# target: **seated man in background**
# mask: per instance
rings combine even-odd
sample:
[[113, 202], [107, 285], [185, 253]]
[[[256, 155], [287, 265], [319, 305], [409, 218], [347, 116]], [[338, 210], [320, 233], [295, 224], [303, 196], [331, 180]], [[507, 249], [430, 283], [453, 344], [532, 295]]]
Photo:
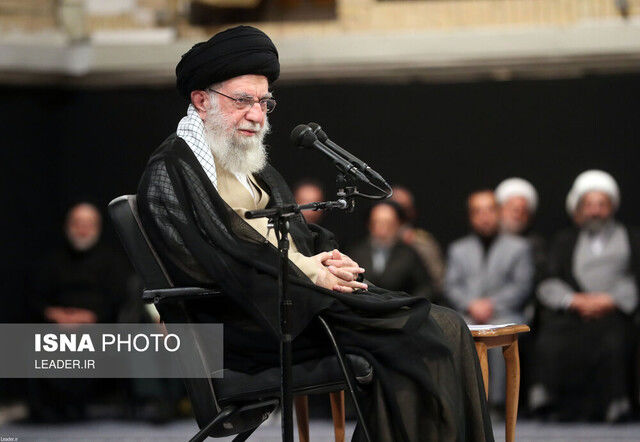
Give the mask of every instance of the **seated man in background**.
[[546, 243], [544, 238], [539, 234], [531, 230], [538, 205], [538, 193], [530, 182], [521, 178], [510, 178], [501, 182], [495, 189], [496, 198], [500, 206], [500, 224], [502, 230], [513, 235], [520, 236], [528, 241], [530, 246], [535, 269], [534, 281], [538, 282], [546, 268]]
[[[119, 312], [125, 301], [127, 273], [119, 255], [100, 242], [102, 219], [97, 207], [87, 203], [79, 203], [68, 211], [64, 227], [66, 242], [63, 247], [50, 253], [41, 264], [34, 277], [28, 284], [27, 294], [32, 320], [60, 324], [117, 322]], [[99, 387], [106, 385], [103, 379], [28, 379], [28, 398], [31, 421], [54, 422], [70, 420], [79, 420], [85, 417], [87, 403], [96, 396]]]
[[[452, 243], [448, 251], [447, 268], [445, 282], [445, 300], [459, 310], [471, 324], [507, 323], [523, 321], [523, 307], [531, 291], [534, 270], [529, 247], [526, 240], [499, 230], [499, 208], [492, 190], [475, 191], [468, 197], [468, 212], [472, 233]], [[496, 348], [489, 351], [490, 376], [490, 402], [498, 406], [504, 404], [505, 390], [505, 369], [500, 350]]]
[[630, 416], [630, 394], [629, 371], [633, 350], [631, 346], [631, 316], [638, 306], [638, 281], [640, 260], [640, 235], [614, 219], [614, 215], [620, 200], [617, 183], [609, 174], [595, 169], [578, 175], [567, 198], [567, 209], [571, 217], [579, 222], [575, 228], [559, 233], [550, 251], [548, 273], [537, 289], [537, 297], [542, 306], [535, 348], [536, 368], [533, 385], [529, 395], [530, 409], [550, 418], [564, 420], [595, 420], [618, 421]]
[[[304, 179], [296, 184], [293, 188], [293, 192], [296, 203], [300, 205], [324, 201], [324, 192], [322, 186], [318, 181], [310, 179]], [[324, 211], [320, 210], [315, 211], [311, 210], [301, 212], [307, 223], [320, 224], [324, 215]]]
[[417, 296], [423, 296], [431, 300], [434, 292], [431, 287], [429, 274], [414, 249], [404, 243], [400, 237], [400, 229], [406, 219], [405, 215], [400, 205], [392, 201], [385, 201], [375, 205], [371, 210], [368, 223], [369, 237], [361, 244], [352, 250], [350, 254], [356, 262], [366, 269], [365, 278], [377, 286], [384, 287], [390, 290], [407, 292]]
[[434, 290], [440, 293], [443, 287], [445, 267], [440, 245], [431, 233], [423, 229], [415, 227], [417, 219], [417, 213], [414, 196], [408, 189], [402, 186], [394, 185], [391, 199], [399, 204], [403, 209], [406, 216], [406, 222], [401, 226], [401, 230], [399, 234], [402, 240], [416, 251], [420, 257], [430, 276]]
[[99, 241], [102, 229], [102, 219], [97, 207], [87, 203], [81, 203], [72, 207], [68, 212], [65, 223], [66, 245], [48, 255], [34, 278], [31, 282], [28, 297], [30, 307], [35, 320], [56, 323], [83, 323], [116, 322], [120, 308], [125, 300], [127, 274], [120, 258], [115, 252]]
[[[281, 175], [267, 161], [264, 139], [269, 127], [267, 115], [276, 106], [270, 87], [279, 76], [279, 55], [271, 39], [258, 28], [239, 26], [221, 32], [185, 53], [176, 68], [178, 90], [190, 103], [186, 114], [176, 129], [151, 156], [137, 192], [140, 218], [159, 256], [177, 285], [215, 287], [224, 292], [224, 299], [208, 300], [192, 310], [196, 322], [224, 322], [224, 367], [253, 374], [279, 365], [280, 338], [277, 277], [280, 266], [275, 236], [264, 219], [245, 219], [245, 211], [294, 203], [293, 195]], [[358, 281], [363, 268], [339, 251], [331, 233], [298, 215], [290, 217], [289, 290], [293, 308], [291, 326], [294, 363], [333, 354], [315, 319], [320, 314], [333, 325], [336, 338], [345, 351], [356, 353], [370, 361], [374, 368], [373, 380], [363, 390], [368, 399], [363, 401], [365, 418], [375, 442], [442, 440], [493, 441], [475, 347], [467, 326], [455, 312], [432, 304], [423, 297], [388, 290]], [[356, 425], [353, 441], [364, 439], [360, 427]]]

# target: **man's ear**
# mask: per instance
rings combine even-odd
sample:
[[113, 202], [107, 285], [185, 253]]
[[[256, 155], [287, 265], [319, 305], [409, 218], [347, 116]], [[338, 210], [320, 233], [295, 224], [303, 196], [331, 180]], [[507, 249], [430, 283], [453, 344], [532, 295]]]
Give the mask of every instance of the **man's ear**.
[[201, 118], [204, 118], [206, 115], [206, 111], [209, 106], [209, 95], [206, 91], [200, 90], [195, 90], [190, 93], [191, 102], [198, 112]]

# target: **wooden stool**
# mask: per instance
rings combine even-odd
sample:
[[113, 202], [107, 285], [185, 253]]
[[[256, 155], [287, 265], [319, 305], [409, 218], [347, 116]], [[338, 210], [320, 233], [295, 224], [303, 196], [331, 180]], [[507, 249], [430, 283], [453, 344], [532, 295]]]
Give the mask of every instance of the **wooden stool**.
[[[506, 429], [505, 436], [507, 442], [513, 442], [515, 438], [515, 428], [517, 416], [520, 380], [520, 367], [517, 334], [531, 331], [528, 325], [510, 325], [505, 327], [498, 326], [489, 328], [483, 326], [479, 329], [474, 329], [474, 325], [469, 327], [473, 336], [481, 367], [486, 395], [488, 399], [488, 378], [489, 372], [487, 354], [488, 348], [502, 347], [506, 366], [506, 398], [505, 423]], [[345, 416], [344, 391], [330, 393], [331, 408], [334, 426], [335, 442], [345, 442]], [[300, 442], [309, 442], [309, 423], [308, 400], [307, 396], [296, 396], [294, 400], [295, 404], [299, 438]]]
[[489, 328], [481, 326], [474, 330], [474, 326], [469, 326], [473, 336], [481, 367], [487, 399], [489, 391], [488, 381], [489, 373], [487, 354], [488, 348], [502, 347], [506, 368], [506, 395], [505, 424], [505, 437], [507, 442], [513, 442], [515, 438], [515, 431], [518, 407], [520, 380], [520, 366], [518, 344], [518, 334], [531, 331], [528, 325], [510, 325], [505, 327], [498, 326]]
[[[331, 411], [334, 425], [334, 434], [336, 442], [345, 442], [345, 404], [344, 391], [330, 392]], [[308, 400], [307, 395], [294, 397], [299, 438], [299, 442], [309, 442], [309, 423]]]

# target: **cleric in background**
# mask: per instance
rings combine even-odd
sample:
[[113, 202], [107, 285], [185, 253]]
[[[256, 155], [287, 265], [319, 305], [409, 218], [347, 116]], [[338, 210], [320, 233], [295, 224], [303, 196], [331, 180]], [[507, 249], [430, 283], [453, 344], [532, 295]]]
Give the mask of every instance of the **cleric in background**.
[[515, 177], [506, 179], [499, 184], [495, 190], [496, 199], [500, 205], [500, 219], [501, 229], [508, 233], [522, 237], [527, 240], [530, 246], [535, 268], [535, 275], [534, 280], [538, 283], [546, 268], [546, 242], [541, 235], [532, 230], [532, 226], [538, 205], [538, 193], [530, 182], [524, 179]]
[[64, 227], [66, 240], [64, 246], [50, 253], [41, 264], [36, 276], [29, 282], [28, 299], [33, 319], [39, 321], [57, 323], [83, 323], [116, 322], [120, 308], [125, 300], [127, 276], [120, 258], [108, 247], [100, 242], [102, 227], [102, 218], [97, 208], [90, 203], [81, 203], [74, 206], [68, 211]]
[[[195, 319], [204, 322], [225, 322], [225, 367], [252, 373], [279, 365], [278, 273], [279, 259], [274, 232], [268, 229], [266, 218], [248, 220], [243, 217], [247, 210], [294, 203], [293, 195], [281, 175], [268, 163], [263, 140], [269, 129], [267, 114], [276, 106], [270, 87], [279, 75], [278, 52], [269, 37], [255, 27], [241, 26], [222, 31], [184, 54], [176, 69], [178, 90], [190, 104], [175, 133], [169, 136], [150, 158], [137, 192], [141, 219], [150, 238], [177, 285], [218, 287], [226, 297], [198, 307]], [[294, 363], [331, 353], [314, 320], [319, 313], [333, 324], [340, 345], [369, 359], [374, 367], [374, 379], [366, 389], [365, 416], [374, 441], [493, 440], [474, 343], [462, 319], [456, 313], [431, 304], [425, 298], [390, 291], [358, 281], [363, 269], [347, 256], [338, 252], [332, 234], [297, 215], [290, 219], [291, 242], [288, 289], [293, 303], [292, 327]], [[361, 440], [362, 434], [357, 426], [353, 440]]]
[[537, 298], [544, 308], [541, 313], [537, 336], [535, 356], [537, 370], [529, 398], [531, 410], [550, 418], [564, 420], [605, 420], [611, 422], [627, 419], [631, 412], [629, 372], [634, 354], [631, 337], [632, 317], [638, 306], [638, 281], [640, 265], [640, 234], [614, 219], [620, 203], [619, 186], [608, 173], [596, 169], [581, 173], [576, 179], [567, 197], [567, 210], [572, 218], [579, 221], [575, 228], [559, 233], [550, 252], [547, 278], [537, 288]]
[[[90, 203], [81, 203], [74, 206], [68, 211], [64, 226], [66, 240], [64, 246], [48, 254], [28, 284], [27, 297], [33, 321], [63, 324], [117, 322], [119, 312], [125, 302], [127, 274], [118, 255], [100, 241], [102, 226], [102, 218], [97, 208]], [[30, 410], [30, 422], [60, 422], [86, 419], [87, 404], [99, 397], [107, 383], [102, 379], [29, 379], [27, 397]]]

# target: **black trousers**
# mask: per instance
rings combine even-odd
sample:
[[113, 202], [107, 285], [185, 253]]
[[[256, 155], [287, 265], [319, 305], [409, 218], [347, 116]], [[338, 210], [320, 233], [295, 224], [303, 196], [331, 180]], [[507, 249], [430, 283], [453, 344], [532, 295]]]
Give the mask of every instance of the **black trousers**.
[[601, 318], [592, 320], [585, 320], [573, 312], [559, 312], [544, 310], [540, 316], [540, 322], [534, 347], [533, 374], [532, 385], [541, 384], [549, 395], [548, 401], [543, 407], [561, 420], [602, 420], [606, 418], [607, 411], [613, 402], [630, 399], [632, 380], [633, 346], [632, 323], [630, 317], [618, 311]]

